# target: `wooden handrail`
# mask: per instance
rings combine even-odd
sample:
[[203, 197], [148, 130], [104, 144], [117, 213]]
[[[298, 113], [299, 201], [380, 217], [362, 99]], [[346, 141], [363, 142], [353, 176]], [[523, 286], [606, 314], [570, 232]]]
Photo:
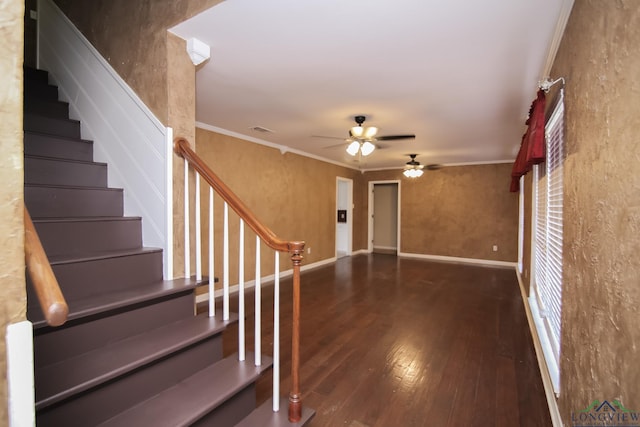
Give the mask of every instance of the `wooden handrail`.
[[269, 247], [277, 251], [301, 254], [304, 248], [305, 242], [299, 241], [286, 241], [279, 238], [267, 227], [260, 222], [257, 218], [246, 206], [199, 157], [191, 148], [189, 143], [186, 139], [178, 137], [174, 141], [174, 150], [179, 156], [183, 157], [228, 204], [245, 222]]
[[271, 248], [277, 251], [289, 253], [293, 264], [293, 302], [292, 325], [292, 354], [291, 377], [292, 381], [289, 399], [288, 417], [291, 422], [299, 422], [302, 415], [302, 406], [299, 382], [300, 310], [300, 268], [303, 257], [305, 241], [288, 241], [280, 239], [270, 229], [260, 222], [257, 218], [249, 209], [200, 158], [191, 148], [189, 142], [184, 138], [179, 137], [174, 140], [174, 150], [176, 154], [184, 158], [199, 174], [257, 235]]
[[60, 326], [66, 322], [68, 314], [68, 307], [44, 250], [27, 209], [25, 205], [24, 210], [24, 218], [25, 240], [24, 244], [25, 256], [25, 264], [47, 323], [51, 326]]

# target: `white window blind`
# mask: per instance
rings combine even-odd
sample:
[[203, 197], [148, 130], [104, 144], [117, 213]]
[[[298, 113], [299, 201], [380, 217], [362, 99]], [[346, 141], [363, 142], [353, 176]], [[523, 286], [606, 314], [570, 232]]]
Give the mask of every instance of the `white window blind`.
[[563, 206], [564, 119], [563, 91], [561, 91], [558, 101], [550, 118], [545, 126], [547, 155], [546, 162], [534, 168], [536, 229], [535, 234], [535, 265], [534, 284], [530, 301], [536, 324], [555, 391], [559, 394], [559, 368], [561, 325], [562, 275]]

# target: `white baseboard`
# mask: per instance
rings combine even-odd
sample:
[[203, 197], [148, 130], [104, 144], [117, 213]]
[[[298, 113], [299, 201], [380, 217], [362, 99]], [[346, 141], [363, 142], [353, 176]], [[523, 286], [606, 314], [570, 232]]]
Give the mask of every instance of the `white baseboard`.
[[9, 427], [31, 427], [35, 425], [35, 409], [33, 343], [33, 330], [31, 322], [27, 321], [7, 325], [6, 334], [7, 378], [8, 394]]
[[429, 260], [460, 263], [482, 265], [504, 267], [508, 267], [510, 268], [517, 267], [517, 262], [511, 262], [491, 260], [468, 258], [446, 256], [422, 254], [399, 252], [397, 256], [401, 257], [423, 259]]
[[376, 249], [381, 250], [390, 250], [397, 251], [397, 247], [385, 246], [374, 246], [373, 248], [375, 252]]
[[351, 256], [354, 256], [362, 254], [367, 254], [372, 253], [366, 249], [358, 249], [360, 250], [352, 251]]
[[[441, 261], [493, 266], [517, 268], [517, 262], [509, 262], [466, 258], [442, 256], [418, 254], [406, 253], [398, 253], [398, 256], [409, 258], [414, 258]], [[310, 264], [303, 265], [300, 271], [305, 271], [317, 268], [336, 262], [337, 258], [333, 257]], [[261, 283], [271, 285], [275, 277], [272, 273], [271, 275], [261, 277]], [[196, 295], [196, 303], [206, 302], [208, 299], [208, 292]], [[361, 249], [352, 252], [351, 256], [372, 253], [366, 249]], [[238, 293], [239, 288], [239, 284], [234, 284], [229, 287], [230, 294]], [[293, 271], [290, 269], [280, 273], [280, 279], [291, 276]], [[245, 281], [245, 289], [249, 289], [255, 287], [255, 280]], [[220, 288], [215, 291], [215, 297], [220, 297], [223, 293], [222, 289]]]
[[519, 285], [527, 319], [534, 346], [538, 364], [542, 380], [548, 405], [553, 427], [563, 427], [561, 415], [558, 407], [551, 377], [547, 368], [542, 346], [532, 314], [531, 310], [527, 302], [528, 300], [521, 275], [516, 265], [515, 270]]

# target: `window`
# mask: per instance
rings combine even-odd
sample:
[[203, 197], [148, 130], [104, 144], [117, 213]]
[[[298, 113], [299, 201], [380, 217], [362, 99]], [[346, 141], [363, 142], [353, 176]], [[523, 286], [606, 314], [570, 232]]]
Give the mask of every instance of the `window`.
[[561, 90], [557, 103], [545, 127], [547, 156], [545, 162], [534, 167], [534, 206], [535, 217], [534, 274], [529, 301], [536, 325], [555, 392], [560, 393], [559, 368], [561, 325], [562, 275], [563, 206], [564, 121], [563, 91]]
[[520, 190], [519, 195], [519, 203], [518, 240], [518, 270], [521, 275], [523, 272], [523, 258], [524, 236], [525, 216], [524, 209], [525, 205], [524, 190], [524, 175], [520, 177], [519, 186]]

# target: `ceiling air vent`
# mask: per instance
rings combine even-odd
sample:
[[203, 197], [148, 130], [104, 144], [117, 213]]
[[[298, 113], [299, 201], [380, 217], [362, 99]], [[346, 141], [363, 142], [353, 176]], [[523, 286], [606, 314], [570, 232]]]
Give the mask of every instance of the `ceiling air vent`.
[[251, 129], [251, 130], [256, 132], [265, 133], [273, 133], [275, 132], [271, 130], [261, 126], [254, 126], [249, 128]]

